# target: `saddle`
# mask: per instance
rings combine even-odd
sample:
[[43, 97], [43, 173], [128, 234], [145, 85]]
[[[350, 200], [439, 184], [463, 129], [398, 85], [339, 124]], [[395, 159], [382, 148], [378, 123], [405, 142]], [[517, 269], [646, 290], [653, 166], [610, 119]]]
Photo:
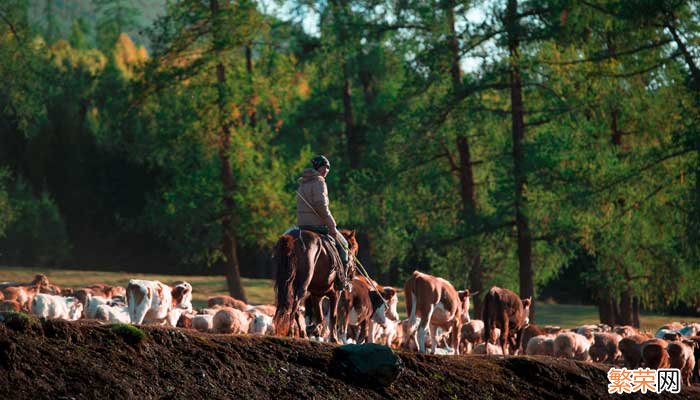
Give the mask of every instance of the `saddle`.
[[306, 251], [306, 246], [301, 235], [302, 230], [313, 232], [319, 235], [322, 245], [329, 256], [331, 260], [331, 269], [336, 271], [334, 282], [334, 288], [337, 290], [346, 289], [350, 286], [351, 278], [349, 272], [345, 267], [336, 246], [336, 241], [328, 232], [328, 228], [324, 225], [305, 225], [292, 227], [284, 233], [289, 234], [301, 242], [303, 251]]

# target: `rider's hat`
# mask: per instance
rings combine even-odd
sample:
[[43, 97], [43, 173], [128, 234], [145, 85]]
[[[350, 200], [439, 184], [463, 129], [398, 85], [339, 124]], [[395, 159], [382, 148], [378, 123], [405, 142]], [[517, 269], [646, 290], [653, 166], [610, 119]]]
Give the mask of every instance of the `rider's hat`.
[[329, 161], [325, 156], [321, 155], [316, 155], [311, 161], [313, 168], [317, 170], [321, 167], [325, 165], [326, 166], [330, 169], [330, 165]]

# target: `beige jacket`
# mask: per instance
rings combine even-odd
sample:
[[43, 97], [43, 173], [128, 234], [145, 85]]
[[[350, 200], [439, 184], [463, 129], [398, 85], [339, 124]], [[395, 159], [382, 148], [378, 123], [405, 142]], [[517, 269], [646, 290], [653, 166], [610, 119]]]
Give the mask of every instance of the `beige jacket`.
[[[329, 229], [336, 228], [336, 223], [329, 209], [329, 201], [327, 187], [324, 179], [316, 169], [308, 168], [303, 171], [302, 176], [298, 179], [299, 185], [298, 192], [304, 197], [305, 201], [296, 194], [297, 204], [297, 225], [326, 225]], [[306, 202], [311, 205], [316, 212], [309, 207]]]

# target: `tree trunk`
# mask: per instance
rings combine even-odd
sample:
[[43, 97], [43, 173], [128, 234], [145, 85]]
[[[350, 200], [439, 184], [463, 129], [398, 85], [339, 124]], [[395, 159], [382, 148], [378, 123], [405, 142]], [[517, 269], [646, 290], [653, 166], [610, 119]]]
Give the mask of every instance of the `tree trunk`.
[[[222, 261], [230, 295], [247, 303], [247, 299], [240, 279], [240, 269], [237, 251], [237, 242], [232, 222], [235, 214], [235, 205], [232, 195], [234, 188], [234, 181], [228, 154], [231, 142], [231, 124], [225, 119], [226, 111], [226, 83], [225, 66], [220, 61], [216, 66], [219, 109], [221, 117], [221, 134], [218, 152], [221, 170], [220, 175], [224, 192], [223, 201], [225, 214], [222, 219], [223, 241], [221, 245], [224, 257]], [[210, 0], [210, 6], [214, 20], [214, 32], [222, 32], [222, 27], [219, 27], [216, 20], [219, 9], [218, 0]]]
[[[527, 217], [524, 212], [526, 200], [524, 196], [524, 190], [526, 183], [525, 158], [523, 144], [525, 133], [523, 100], [522, 95], [522, 84], [519, 65], [519, 23], [517, 13], [517, 0], [508, 0], [506, 15], [510, 64], [510, 85], [512, 120], [512, 152], [514, 167], [515, 189], [515, 215], [517, 234], [520, 287], [520, 296], [524, 298], [532, 296], [534, 299], [534, 272], [532, 268], [532, 240]], [[530, 321], [535, 322], [535, 308], [533, 302], [530, 308]]]
[[613, 326], [616, 324], [615, 315], [613, 308], [613, 302], [610, 296], [608, 291], [604, 289], [599, 289], [597, 299], [600, 322], [608, 325]]
[[[475, 185], [469, 140], [465, 134], [459, 134], [456, 141], [459, 157], [459, 169], [460, 191], [462, 203], [462, 225], [467, 226], [478, 226], [478, 208], [475, 190]], [[462, 81], [461, 76], [459, 45], [456, 33], [454, 11], [455, 4], [453, 0], [447, 2], [447, 20], [449, 32], [450, 68], [453, 92], [457, 93], [460, 89]], [[479, 246], [471, 241], [466, 244], [467, 260], [469, 267], [469, 289], [473, 292], [482, 291], [483, 285], [483, 276]], [[474, 315], [481, 315], [482, 301], [482, 296], [475, 296], [473, 300]]]
[[633, 299], [632, 308], [632, 326], [636, 328], [640, 328], [640, 298], [635, 296]]
[[344, 60], [343, 65], [343, 88], [342, 92], [344, 124], [347, 143], [348, 158], [349, 160], [351, 169], [355, 169], [359, 168], [360, 149], [361, 141], [357, 134], [354, 122], [352, 103], [352, 93], [349, 69]]
[[632, 295], [630, 289], [626, 289], [622, 294], [620, 299], [619, 306], [619, 312], [617, 322], [618, 325], [632, 325]]

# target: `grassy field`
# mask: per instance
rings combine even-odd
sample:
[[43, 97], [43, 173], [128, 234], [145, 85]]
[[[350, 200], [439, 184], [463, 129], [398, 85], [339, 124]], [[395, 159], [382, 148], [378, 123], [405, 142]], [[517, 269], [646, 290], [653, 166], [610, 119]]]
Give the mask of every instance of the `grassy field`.
[[[63, 287], [79, 287], [94, 283], [126, 286], [129, 279], [144, 279], [159, 280], [165, 283], [170, 283], [180, 280], [189, 281], [193, 286], [193, 302], [195, 307], [205, 306], [207, 298], [214, 295], [227, 294], [225, 277], [221, 276], [197, 276], [144, 274], [121, 272], [112, 272], [33, 268], [0, 267], [0, 281], [30, 281], [37, 272], [46, 274], [50, 282]], [[556, 325], [566, 328], [598, 322], [598, 315], [595, 306], [555, 304], [536, 302], [537, 321], [538, 325]], [[241, 278], [250, 304], [269, 304], [274, 303], [274, 292], [271, 280], [263, 279], [251, 279]], [[700, 322], [700, 318], [694, 318], [677, 316], [650, 314], [642, 314], [641, 319], [642, 329], [654, 331], [667, 322], [677, 321]], [[400, 315], [405, 318], [404, 301], [400, 293], [399, 310]]]

